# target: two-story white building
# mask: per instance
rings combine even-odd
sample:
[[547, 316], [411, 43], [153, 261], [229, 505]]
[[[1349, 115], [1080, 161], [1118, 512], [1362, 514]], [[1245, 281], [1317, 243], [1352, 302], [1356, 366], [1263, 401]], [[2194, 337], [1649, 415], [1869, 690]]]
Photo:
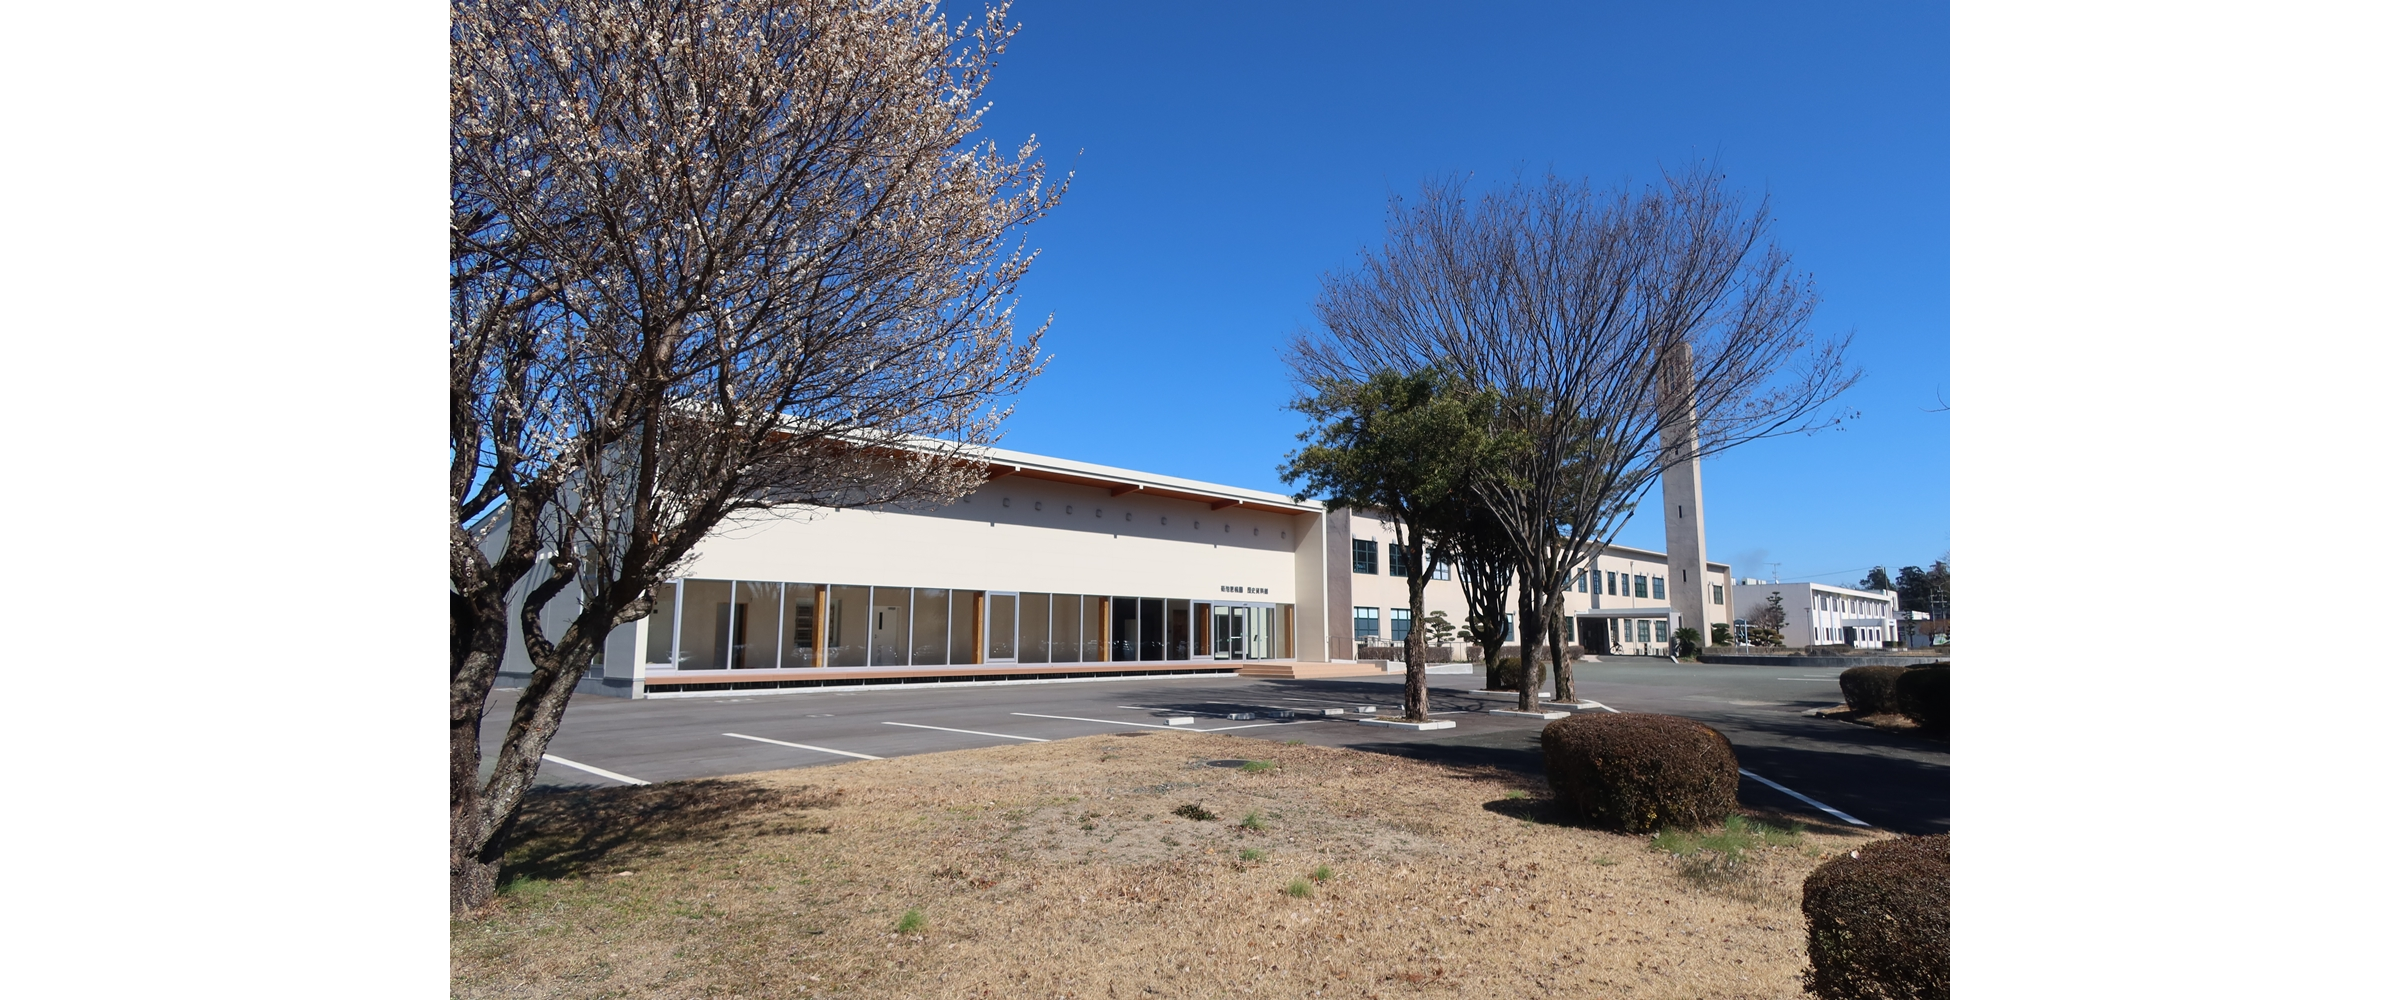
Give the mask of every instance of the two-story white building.
[[1782, 633], [1785, 646], [1835, 645], [1877, 647], [1888, 641], [1902, 641], [1898, 595], [1895, 591], [1869, 591], [1811, 582], [1771, 582], [1745, 578], [1732, 587], [1733, 606], [1741, 619], [1755, 622], [1769, 605], [1769, 595], [1780, 595], [1787, 623]]
[[[1676, 627], [1693, 627], [1706, 643], [1711, 625], [1730, 623], [1730, 567], [1712, 562], [1696, 582], [1706, 622], [1685, 622], [1670, 604], [1669, 585], [1674, 576], [1666, 553], [1612, 545], [1589, 556], [1570, 584], [1564, 611], [1575, 620], [1573, 641], [1595, 656], [1611, 649], [1629, 655], [1665, 655]], [[1394, 645], [1410, 631], [1405, 570], [1395, 528], [1378, 511], [1356, 510], [1335, 513], [1335, 534], [1345, 534], [1350, 551], [1349, 574], [1332, 573], [1332, 606], [1350, 605], [1352, 640], [1363, 646]], [[1467, 612], [1465, 592], [1452, 567], [1436, 564], [1426, 592], [1426, 613], [1443, 612], [1450, 624], [1464, 626]], [[1510, 592], [1510, 641], [1514, 641], [1515, 588]]]

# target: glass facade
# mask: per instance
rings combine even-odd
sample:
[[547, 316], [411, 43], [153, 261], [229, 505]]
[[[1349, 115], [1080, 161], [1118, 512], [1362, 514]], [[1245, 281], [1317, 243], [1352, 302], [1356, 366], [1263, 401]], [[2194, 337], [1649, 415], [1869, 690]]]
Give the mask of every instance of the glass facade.
[[1192, 601], [1169, 598], [1166, 602], [1167, 632], [1168, 647], [1165, 658], [1173, 660], [1193, 659], [1192, 645], [1193, 627]]
[[822, 626], [820, 615], [820, 586], [811, 584], [785, 584], [783, 606], [784, 612], [782, 666], [789, 668], [812, 668], [820, 665], [820, 648], [817, 639]]
[[951, 592], [946, 589], [915, 589], [911, 631], [912, 637], [910, 663], [922, 665], [941, 665], [949, 662], [949, 644], [947, 639], [950, 617]]
[[836, 586], [829, 588], [830, 596], [826, 614], [827, 626], [826, 645], [828, 666], [836, 667], [858, 667], [868, 665], [869, 614], [870, 588], [859, 586]]
[[742, 582], [737, 586], [732, 627], [731, 666], [741, 669], [775, 669], [778, 664], [782, 584], [777, 583]]
[[1111, 601], [1109, 661], [1138, 661], [1139, 623], [1138, 598], [1117, 597]]
[[870, 656], [868, 665], [880, 667], [905, 665], [907, 661], [905, 652], [910, 613], [909, 590], [905, 588], [872, 587]]
[[682, 671], [799, 669], [821, 667], [913, 667], [992, 663], [1055, 664], [1289, 658], [1292, 606], [1236, 605], [1181, 599], [861, 586], [789, 582], [683, 579], [659, 585], [642, 654], [655, 667]]
[[1145, 598], [1139, 599], [1141, 636], [1140, 659], [1146, 661], [1160, 661], [1166, 659], [1166, 634], [1165, 603], [1163, 599]]
[[732, 584], [724, 580], [686, 580], [682, 582], [682, 607], [679, 615], [678, 642], [676, 665], [678, 670], [723, 669], [727, 663], [731, 621]]
[[987, 596], [986, 643], [985, 662], [1014, 662], [1016, 650], [1017, 593], [993, 593]]
[[1022, 593], [1017, 597], [1018, 620], [1017, 662], [1022, 663], [1049, 663], [1050, 608], [1052, 595], [1044, 593]]
[[1082, 601], [1078, 595], [1059, 594], [1052, 597], [1051, 604], [1048, 655], [1049, 662], [1070, 663], [1082, 660], [1081, 623]]
[[673, 665], [675, 618], [678, 607], [678, 586], [671, 582], [660, 585], [653, 590], [654, 609], [648, 619], [644, 662], [652, 664]]

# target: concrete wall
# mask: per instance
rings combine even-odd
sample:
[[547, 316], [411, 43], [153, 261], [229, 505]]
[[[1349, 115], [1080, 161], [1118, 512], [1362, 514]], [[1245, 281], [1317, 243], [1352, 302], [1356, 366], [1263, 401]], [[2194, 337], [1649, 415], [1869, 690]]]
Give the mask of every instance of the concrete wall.
[[1350, 618], [1355, 589], [1350, 557], [1356, 512], [1344, 509], [1329, 512], [1324, 516], [1325, 536], [1321, 572], [1325, 580], [1323, 618], [1326, 630], [1328, 659], [1338, 662], [1352, 661], [1357, 655]]

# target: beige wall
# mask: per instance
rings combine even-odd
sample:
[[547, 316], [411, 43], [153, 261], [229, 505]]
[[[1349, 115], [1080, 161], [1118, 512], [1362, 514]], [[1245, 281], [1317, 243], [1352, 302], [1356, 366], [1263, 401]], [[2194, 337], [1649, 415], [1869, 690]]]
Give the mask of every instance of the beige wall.
[[[1350, 538], [1375, 541], [1377, 548], [1377, 572], [1373, 575], [1351, 572], [1351, 557], [1347, 550], [1334, 554], [1332, 569], [1350, 574], [1350, 604], [1330, 611], [1337, 628], [1350, 635], [1354, 607], [1378, 607], [1381, 637], [1389, 642], [1391, 609], [1409, 607], [1406, 577], [1390, 575], [1389, 546], [1398, 540], [1397, 532], [1388, 522], [1372, 513], [1349, 510], [1339, 513], [1349, 518]], [[1433, 580], [1426, 583], [1425, 608], [1428, 617], [1435, 611], [1444, 611], [1453, 627], [1464, 627], [1468, 610], [1462, 585], [1455, 578], [1448, 581]]]
[[[1302, 593], [1301, 546], [1323, 543], [1316, 512], [1295, 515], [1239, 508], [1211, 511], [1206, 504], [1131, 494], [1113, 498], [1103, 489], [1010, 476], [989, 483], [959, 503], [935, 511], [905, 512], [846, 510], [762, 519], [723, 528], [704, 542], [683, 577], [863, 585], [1096, 594], [1299, 605], [1303, 623], [1311, 605], [1322, 608], [1321, 575], [1314, 600]], [[1302, 641], [1323, 630], [1302, 625]]]
[[[1349, 630], [1352, 607], [1365, 606], [1380, 609], [1383, 635], [1388, 641], [1390, 609], [1407, 607], [1406, 577], [1391, 576], [1387, 547], [1398, 539], [1393, 526], [1372, 512], [1342, 511], [1335, 516], [1348, 516], [1351, 537], [1374, 540], [1378, 547], [1377, 574], [1351, 573], [1352, 599], [1349, 606], [1329, 609], [1338, 629]], [[1600, 570], [1672, 578], [1665, 554], [1612, 545], [1588, 563]], [[1666, 600], [1606, 594], [1604, 585], [1589, 593], [1573, 591], [1571, 586], [1564, 605], [1570, 614], [1578, 610], [1666, 607]], [[1453, 625], [1464, 625], [1466, 602], [1462, 587], [1455, 579], [1427, 583], [1426, 612], [1445, 611]], [[1707, 564], [1706, 582], [1725, 588], [1726, 604], [1716, 604], [1705, 587], [1699, 593], [1708, 623], [1729, 623], [1733, 617], [1730, 570], [1725, 564]], [[1347, 551], [1334, 553], [1335, 569], [1347, 571], [1351, 562]], [[1516, 610], [1514, 587], [1509, 598], [1510, 614]], [[1707, 635], [1707, 625], [1700, 625], [1704, 639]]]

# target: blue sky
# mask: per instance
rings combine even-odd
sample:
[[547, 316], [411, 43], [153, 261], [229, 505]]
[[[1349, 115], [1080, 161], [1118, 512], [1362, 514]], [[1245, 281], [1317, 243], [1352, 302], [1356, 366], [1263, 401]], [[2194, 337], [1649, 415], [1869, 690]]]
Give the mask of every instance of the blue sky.
[[[1817, 330], [1854, 335], [1851, 356], [1867, 376], [1843, 401], [1860, 415], [1839, 431], [1753, 443], [1704, 465], [1710, 556], [1740, 574], [1853, 583], [1868, 565], [1925, 565], [1949, 549], [1948, 414], [1933, 411], [1948, 397], [1948, 22], [1943, 4], [1336, 4], [1167, 5], [1021, 0], [1013, 14], [1024, 25], [991, 90], [990, 135], [1005, 146], [1033, 133], [1055, 169], [1077, 171], [1064, 206], [1029, 232], [1044, 254], [1021, 290], [1020, 317], [1053, 316], [1047, 373], [1017, 399], [1003, 447], [1261, 489], [1284, 490], [1275, 471], [1302, 427], [1279, 349], [1306, 322], [1319, 279], [1380, 241], [1387, 203], [1436, 173], [1469, 172], [1480, 182], [1551, 171], [1604, 185], [1652, 180], [1664, 168], [1712, 158], [1737, 186], [1773, 197], [1777, 237], [1818, 284]], [[1654, 501], [1619, 536], [1624, 544], [1661, 548], [1664, 530]]]

